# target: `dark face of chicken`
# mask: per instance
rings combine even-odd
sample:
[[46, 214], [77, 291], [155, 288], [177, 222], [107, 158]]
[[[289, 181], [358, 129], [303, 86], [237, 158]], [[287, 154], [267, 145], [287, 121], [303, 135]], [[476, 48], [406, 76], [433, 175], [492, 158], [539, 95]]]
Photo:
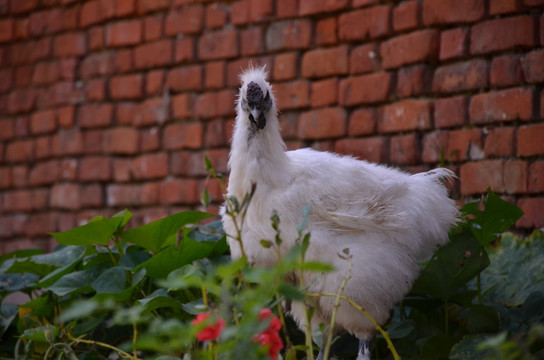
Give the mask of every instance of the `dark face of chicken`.
[[250, 82], [247, 87], [246, 96], [245, 98], [242, 98], [242, 109], [249, 114], [249, 120], [259, 129], [263, 129], [266, 125], [266, 120], [265, 113], [269, 111], [272, 106], [272, 102], [268, 90], [265, 97], [259, 85], [254, 82]]

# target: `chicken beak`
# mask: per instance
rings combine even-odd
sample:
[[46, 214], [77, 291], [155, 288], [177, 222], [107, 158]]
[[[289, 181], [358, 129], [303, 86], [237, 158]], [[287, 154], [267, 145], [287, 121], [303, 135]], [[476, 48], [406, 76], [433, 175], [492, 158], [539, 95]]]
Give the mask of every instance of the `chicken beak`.
[[261, 112], [260, 110], [255, 107], [256, 108], [251, 109], [250, 112], [254, 119], [259, 119]]
[[263, 112], [256, 108], [254, 108], [250, 110], [251, 115], [249, 119], [253, 118], [253, 121], [259, 129], [263, 129], [265, 127], [266, 123], [266, 118]]

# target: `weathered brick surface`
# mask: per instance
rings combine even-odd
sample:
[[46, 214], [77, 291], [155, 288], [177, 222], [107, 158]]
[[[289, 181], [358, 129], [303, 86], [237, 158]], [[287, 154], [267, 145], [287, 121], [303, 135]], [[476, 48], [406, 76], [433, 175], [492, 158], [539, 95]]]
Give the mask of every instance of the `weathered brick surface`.
[[543, 225], [544, 171], [544, 11], [542, 0], [413, 0], [381, 2], [376, 0], [238, 0], [225, 2], [174, 0], [49, 0], [0, 1], [0, 252], [33, 244], [45, 247], [52, 245], [43, 232], [65, 230], [96, 215], [110, 215], [125, 207], [133, 209], [138, 225], [184, 208], [199, 208], [200, 192], [207, 186], [214, 200], [213, 211], [222, 199], [219, 183], [205, 180], [204, 154], [208, 155], [218, 171], [228, 173], [228, 151], [235, 115], [234, 108], [241, 70], [250, 66], [265, 66], [279, 106], [281, 131], [290, 150], [305, 146], [352, 155], [375, 162], [391, 163], [408, 171], [421, 171], [442, 163], [458, 172], [460, 196], [474, 197], [491, 188], [521, 206], [526, 213], [516, 226], [530, 228]]

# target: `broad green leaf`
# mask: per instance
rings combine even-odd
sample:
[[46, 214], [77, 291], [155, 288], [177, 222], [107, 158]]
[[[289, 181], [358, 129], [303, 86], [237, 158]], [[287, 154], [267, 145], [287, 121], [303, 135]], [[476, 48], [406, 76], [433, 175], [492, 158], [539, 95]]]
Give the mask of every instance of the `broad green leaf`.
[[164, 278], [172, 271], [182, 266], [207, 257], [214, 252], [215, 248], [223, 245], [219, 242], [198, 242], [188, 237], [187, 237], [182, 240], [177, 248], [172, 246], [167, 247], [142, 264], [147, 270], [149, 276], [156, 278]]
[[[48, 337], [53, 336], [51, 337], [55, 337], [61, 332], [58, 328], [52, 325], [44, 325], [46, 326], [35, 327], [37, 328], [26, 329], [21, 336], [24, 339], [36, 341], [41, 342], [49, 342]], [[51, 335], [46, 335], [47, 332], [50, 332]]]
[[221, 239], [225, 234], [223, 230], [221, 220], [217, 220], [205, 225], [199, 226], [195, 229], [189, 232], [188, 236], [197, 241], [217, 241]]
[[143, 251], [134, 251], [136, 252], [131, 252], [124, 255], [120, 258], [119, 263], [120, 266], [127, 270], [131, 270], [143, 263], [151, 258], [151, 254], [147, 252]]
[[92, 315], [96, 311], [100, 310], [102, 313], [115, 307], [115, 302], [109, 301], [102, 303], [98, 301], [91, 299], [86, 299], [84, 300], [80, 300], [73, 303], [59, 315], [58, 322], [67, 322], [76, 319], [84, 318], [84, 317]]
[[111, 218], [104, 218], [93, 221], [81, 226], [63, 232], [51, 233], [51, 234], [60, 244], [67, 245], [77, 245], [88, 246], [98, 244], [103, 245], [107, 245], [114, 234], [124, 220], [124, 217], [113, 217]]
[[520, 208], [502, 199], [489, 189], [488, 190], [487, 197], [484, 202], [485, 207], [484, 211], [478, 213], [476, 218], [473, 222], [472, 231], [477, 238], [481, 246], [485, 246], [499, 237], [501, 233], [509, 229], [523, 214]]
[[126, 209], [112, 216], [112, 218], [121, 218], [122, 220], [122, 222], [120, 224], [120, 228], [124, 228], [125, 226], [132, 217], [134, 215], [128, 210]]
[[42, 295], [42, 296], [35, 298], [24, 304], [20, 306], [21, 308], [30, 309], [33, 311], [29, 314], [35, 316], [41, 316], [48, 317], [53, 314], [54, 303], [49, 295]]
[[279, 285], [278, 291], [281, 295], [285, 296], [286, 299], [293, 300], [303, 301], [304, 299], [304, 293], [299, 289], [297, 287], [287, 283], [283, 283]]
[[0, 274], [0, 291], [5, 291], [12, 292], [24, 290], [25, 288], [29, 288], [35, 285], [36, 281], [38, 281], [39, 277], [38, 275], [29, 273], [15, 273], [11, 274]]
[[466, 231], [459, 234], [448, 244], [440, 248], [435, 254], [414, 284], [412, 292], [416, 294], [428, 295], [444, 301], [449, 300], [457, 291], [462, 286], [468, 281], [473, 278], [489, 265], [489, 259], [486, 252], [480, 247], [478, 242]]
[[540, 321], [544, 318], [544, 292], [540, 291], [535, 291], [528, 296], [525, 302], [522, 307], [522, 316], [524, 322], [528, 322], [535, 321], [535, 322]]
[[103, 294], [118, 293], [126, 289], [126, 271], [121, 267], [114, 267], [109, 269], [104, 272], [91, 284], [92, 288], [96, 290], [97, 294]]
[[19, 250], [6, 254], [0, 256], [0, 264], [1, 264], [5, 261], [10, 259], [25, 258], [30, 257], [36, 255], [43, 254], [43, 249], [25, 249], [23, 250]]
[[47, 288], [47, 289], [60, 296], [87, 290], [91, 283], [93, 283], [105, 270], [107, 266], [100, 265], [84, 270], [70, 273], [63, 276], [56, 282]]
[[214, 215], [196, 211], [185, 211], [164, 218], [136, 228], [127, 231], [123, 233], [122, 237], [124, 241], [138, 245], [148, 250], [156, 253], [162, 248], [163, 248], [168, 238], [178, 233], [182, 228], [188, 224], [195, 224]]
[[51, 273], [55, 267], [64, 267], [80, 260], [83, 256], [86, 248], [78, 246], [66, 246], [57, 251], [51, 253], [40, 255], [36, 255], [29, 258], [10, 260], [6, 262], [12, 262], [12, 265], [5, 271], [9, 273], [33, 273], [41, 276], [45, 276]]
[[479, 349], [479, 345], [489, 337], [485, 335], [467, 335], [462, 338], [462, 340], [455, 344], [452, 348], [449, 355], [449, 360], [465, 360], [482, 359], [486, 359], [490, 352], [489, 350], [483, 350]]
[[1, 313], [0, 320], [0, 339], [9, 327], [17, 316], [18, 312], [18, 307], [17, 305], [4, 302], [0, 304]]
[[139, 303], [143, 305], [146, 312], [150, 312], [157, 309], [162, 308], [168, 308], [172, 309], [172, 310], [180, 315], [181, 305], [179, 302], [170, 296], [166, 290], [162, 289], [158, 289], [146, 298], [138, 300]]
[[[536, 231], [532, 236], [524, 240], [520, 240], [510, 233], [505, 233], [502, 237], [499, 245], [494, 249], [489, 249], [489, 256], [492, 264], [481, 273], [481, 286], [484, 293], [483, 300], [487, 302], [498, 302], [508, 306], [517, 306], [523, 304], [531, 293], [538, 291], [544, 292], [544, 268], [543, 264], [544, 254], [544, 234]], [[475, 290], [476, 284], [472, 282], [471, 287]]]

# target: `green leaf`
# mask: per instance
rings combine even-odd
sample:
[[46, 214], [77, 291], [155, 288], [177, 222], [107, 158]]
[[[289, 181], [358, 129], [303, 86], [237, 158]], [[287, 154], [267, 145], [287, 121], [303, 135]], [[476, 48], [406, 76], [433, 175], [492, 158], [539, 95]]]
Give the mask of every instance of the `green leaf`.
[[48, 336], [46, 336], [46, 332], [51, 332], [54, 337], [58, 336], [60, 330], [56, 327], [52, 325], [44, 325], [46, 326], [35, 327], [37, 328], [26, 329], [21, 336], [24, 339], [36, 341], [41, 342], [49, 342]]
[[453, 346], [449, 355], [449, 360], [464, 360], [481, 359], [485, 359], [491, 354], [489, 350], [483, 350], [479, 349], [479, 345], [489, 337], [485, 335], [467, 335], [462, 338], [462, 340], [457, 343]]
[[100, 265], [84, 270], [70, 273], [65, 275], [53, 284], [46, 288], [59, 296], [63, 296], [69, 294], [87, 290], [91, 283], [95, 281], [104, 271], [107, 267], [104, 265]]
[[63, 232], [53, 233], [50, 234], [61, 244], [66, 245], [79, 245], [88, 246], [96, 244], [107, 245], [112, 237], [124, 220], [124, 217], [114, 217], [110, 218], [105, 218], [90, 222], [85, 225], [77, 227]]
[[502, 199], [489, 189], [488, 190], [487, 197], [484, 202], [485, 208], [483, 212], [478, 212], [476, 218], [473, 222], [471, 229], [481, 246], [485, 246], [499, 237], [501, 233], [509, 229], [523, 214], [520, 208]]
[[48, 317], [53, 314], [54, 302], [52, 301], [50, 296], [46, 295], [42, 295], [42, 296], [35, 298], [24, 304], [20, 306], [21, 308], [30, 309], [34, 310], [28, 315], [37, 316], [41, 316]]
[[109, 269], [104, 272], [91, 284], [92, 288], [96, 290], [97, 294], [103, 294], [118, 293], [123, 291], [126, 287], [126, 272], [123, 268], [118, 266]]
[[299, 289], [295, 286], [285, 283], [281, 283], [278, 289], [278, 292], [283, 295], [287, 299], [292, 300], [303, 301], [304, 299], [304, 293]]
[[43, 249], [26, 249], [22, 250], [19, 250], [6, 254], [0, 256], [0, 264], [4, 263], [4, 261], [12, 259], [23, 258], [31, 257], [32, 256], [36, 255], [43, 254]]
[[23, 273], [27, 272], [36, 274], [42, 276], [48, 275], [52, 271], [54, 267], [62, 267], [70, 265], [80, 260], [83, 256], [86, 248], [78, 246], [66, 246], [57, 251], [48, 254], [38, 255], [23, 259], [9, 260], [7, 261], [12, 263], [10, 267], [5, 271], [9, 273]]
[[121, 218], [122, 220], [119, 227], [122, 228], [124, 228], [133, 215], [129, 210], [126, 209], [112, 216], [112, 218]]
[[414, 284], [412, 291], [415, 294], [428, 295], [444, 301], [449, 300], [457, 291], [462, 286], [468, 281], [476, 276], [489, 265], [489, 259], [485, 250], [480, 247], [478, 242], [466, 231], [455, 236], [450, 243], [440, 248], [435, 254]]
[[123, 268], [127, 270], [131, 270], [143, 263], [151, 258], [151, 254], [147, 252], [141, 251], [134, 251], [136, 252], [131, 252], [124, 255], [120, 258], [119, 265], [123, 267]]
[[146, 312], [150, 312], [157, 309], [162, 308], [170, 308], [180, 315], [181, 311], [181, 304], [176, 300], [170, 296], [166, 290], [162, 289], [158, 289], [147, 297], [143, 299], [138, 300], [139, 303], [143, 305]]
[[148, 250], [156, 253], [162, 248], [163, 248], [169, 237], [178, 233], [180, 229], [181, 229], [188, 224], [193, 224], [210, 217], [214, 215], [196, 211], [185, 211], [164, 218], [136, 228], [127, 231], [123, 233], [122, 238], [124, 241], [138, 245]]

